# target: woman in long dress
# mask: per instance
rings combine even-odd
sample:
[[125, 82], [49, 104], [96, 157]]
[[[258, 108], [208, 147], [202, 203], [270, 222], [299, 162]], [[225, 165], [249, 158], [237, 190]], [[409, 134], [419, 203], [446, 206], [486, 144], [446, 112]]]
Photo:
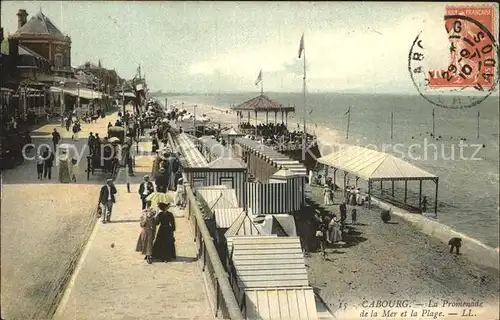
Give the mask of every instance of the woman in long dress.
[[161, 168], [161, 164], [162, 160], [159, 154], [158, 153], [153, 161], [153, 163], [151, 177], [156, 177], [160, 168]]
[[331, 199], [330, 193], [331, 191], [330, 187], [327, 185], [326, 184], [323, 191], [324, 199], [324, 205], [330, 205], [332, 204], [330, 199]]
[[340, 221], [336, 216], [334, 216], [329, 223], [328, 228], [328, 237], [327, 241], [330, 243], [335, 243], [341, 241]]
[[59, 181], [62, 183], [70, 183], [74, 175], [73, 170], [72, 157], [67, 153], [69, 152], [65, 149], [61, 149], [61, 153], [58, 157], [59, 163]]
[[351, 189], [350, 201], [350, 205], [355, 206], [357, 205], [357, 203], [356, 199], [357, 193], [360, 193], [354, 188]]
[[152, 153], [155, 153], [159, 148], [159, 144], [158, 139], [156, 135], [154, 135], [152, 141]]
[[185, 207], [186, 201], [185, 202], [186, 194], [186, 189], [183, 180], [183, 178], [179, 178], [178, 181], [176, 191], [175, 204], [178, 206], [182, 209]]
[[175, 241], [174, 235], [175, 229], [175, 219], [173, 214], [168, 210], [170, 204], [160, 203], [159, 202], [158, 206], [160, 210], [157, 215], [156, 220], [158, 224], [160, 224], [154, 244], [153, 249], [153, 257], [161, 261], [166, 262], [170, 261], [176, 258]]
[[153, 245], [155, 237], [156, 229], [156, 219], [155, 212], [151, 208], [151, 203], [149, 200], [146, 204], [146, 208], [142, 212], [140, 220], [140, 225], [142, 229], [138, 239], [136, 247], [136, 251], [144, 254], [148, 264], [152, 264]]

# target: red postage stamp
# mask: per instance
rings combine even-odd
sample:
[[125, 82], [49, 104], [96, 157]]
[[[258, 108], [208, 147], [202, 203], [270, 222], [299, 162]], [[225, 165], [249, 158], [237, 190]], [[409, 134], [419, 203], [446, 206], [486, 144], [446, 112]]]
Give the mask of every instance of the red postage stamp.
[[445, 21], [445, 25], [450, 41], [450, 63], [446, 70], [429, 70], [429, 88], [436, 88], [445, 87], [452, 88], [475, 87], [480, 90], [480, 88], [489, 89], [493, 87], [495, 82], [496, 56], [497, 50], [495, 42], [496, 37], [495, 18], [496, 7], [493, 5], [479, 7], [473, 6], [451, 6], [446, 9]]
[[[432, 42], [428, 42], [426, 35], [420, 32], [414, 40], [408, 56], [408, 69], [413, 83], [423, 98], [435, 105], [447, 108], [458, 108], [471, 107], [479, 104], [494, 92], [499, 78], [498, 60], [499, 56], [499, 46], [497, 42], [497, 25], [498, 7], [495, 3], [486, 5], [448, 6], [444, 14], [445, 26], [449, 42], [449, 55], [448, 62], [440, 68], [428, 70], [426, 62], [430, 58]], [[435, 94], [462, 91], [469, 94], [454, 99], [453, 103], [447, 102], [444, 95]]]

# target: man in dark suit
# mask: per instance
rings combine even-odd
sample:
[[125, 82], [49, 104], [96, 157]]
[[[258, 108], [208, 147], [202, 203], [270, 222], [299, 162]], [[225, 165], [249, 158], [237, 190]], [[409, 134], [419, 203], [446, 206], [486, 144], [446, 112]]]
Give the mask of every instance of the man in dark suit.
[[96, 141], [95, 137], [92, 132], [90, 132], [88, 138], [87, 144], [89, 148], [89, 153], [92, 154], [97, 154], [95, 148]]
[[110, 219], [112, 211], [113, 205], [115, 202], [115, 195], [117, 192], [116, 188], [113, 183], [113, 179], [107, 179], [105, 185], [101, 187], [100, 193], [99, 200], [102, 210], [102, 223], [110, 222]]
[[151, 194], [154, 192], [154, 187], [153, 182], [149, 181], [149, 177], [150, 176], [146, 175], [143, 181], [140, 185], [139, 189], [139, 193], [142, 203], [142, 209], [144, 210], [146, 207], [146, 198]]
[[61, 137], [59, 133], [55, 127], [52, 133], [52, 140], [54, 148], [54, 153], [57, 149], [57, 146], [61, 138]]
[[44, 178], [52, 179], [51, 178], [51, 171], [53, 164], [54, 159], [54, 155], [47, 146], [44, 151], [42, 155], [42, 157], [44, 160], [44, 169], [43, 174]]

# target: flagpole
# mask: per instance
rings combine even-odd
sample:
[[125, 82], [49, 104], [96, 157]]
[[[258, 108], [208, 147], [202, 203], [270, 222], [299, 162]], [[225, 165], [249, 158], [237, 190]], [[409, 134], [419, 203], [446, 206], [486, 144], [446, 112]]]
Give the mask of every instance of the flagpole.
[[261, 95], [263, 95], [263, 77], [262, 75], [260, 83], [261, 85]]
[[348, 114], [348, 120], [347, 125], [346, 136], [346, 140], [348, 140], [349, 131], [350, 119], [350, 107], [349, 105]]
[[306, 126], [306, 114], [307, 116], [306, 109], [306, 55], [305, 44], [304, 42], [303, 53], [303, 103], [303, 126], [304, 130], [303, 137], [303, 149], [305, 152], [307, 135]]
[[393, 138], [393, 111], [391, 111], [391, 141]]

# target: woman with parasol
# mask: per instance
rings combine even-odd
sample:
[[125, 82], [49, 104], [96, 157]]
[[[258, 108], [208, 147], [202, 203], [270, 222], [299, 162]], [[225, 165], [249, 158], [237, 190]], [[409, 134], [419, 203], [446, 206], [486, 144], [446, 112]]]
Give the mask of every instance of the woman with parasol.
[[140, 220], [140, 225], [142, 229], [137, 242], [136, 249], [137, 252], [140, 252], [145, 255], [144, 260], [146, 260], [148, 264], [152, 263], [153, 246], [156, 230], [156, 218], [154, 210], [151, 207], [151, 201], [146, 201], [146, 208], [142, 212]]

